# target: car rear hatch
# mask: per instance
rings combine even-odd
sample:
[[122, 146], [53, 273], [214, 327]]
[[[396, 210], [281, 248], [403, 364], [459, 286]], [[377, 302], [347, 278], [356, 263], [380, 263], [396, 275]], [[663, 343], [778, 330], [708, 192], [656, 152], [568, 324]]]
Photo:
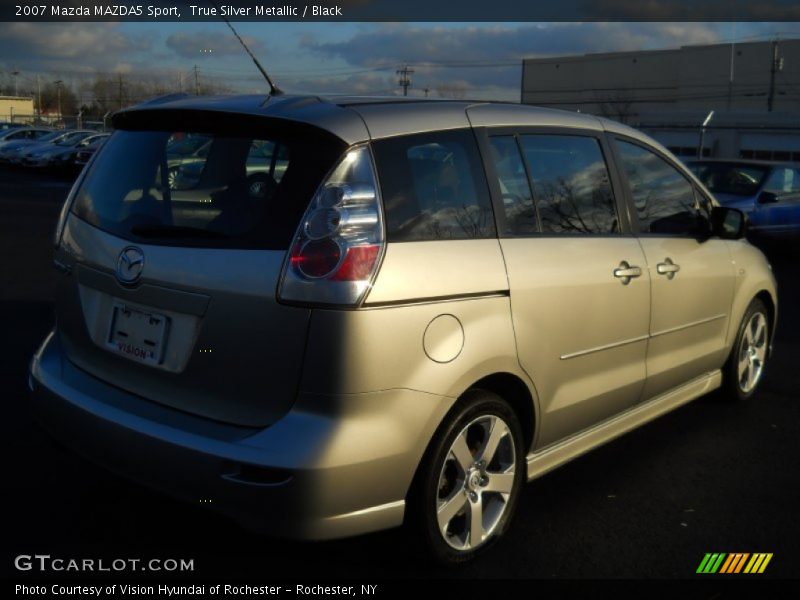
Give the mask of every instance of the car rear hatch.
[[114, 122], [119, 128], [98, 152], [75, 193], [55, 257], [63, 272], [57, 288], [57, 328], [68, 359], [87, 372], [143, 398], [215, 420], [247, 426], [266, 426], [284, 415], [294, 402], [302, 364], [311, 309], [282, 304], [275, 298], [285, 258], [300, 219], [321, 180], [348, 145], [323, 129], [284, 119], [187, 110], [131, 112]]

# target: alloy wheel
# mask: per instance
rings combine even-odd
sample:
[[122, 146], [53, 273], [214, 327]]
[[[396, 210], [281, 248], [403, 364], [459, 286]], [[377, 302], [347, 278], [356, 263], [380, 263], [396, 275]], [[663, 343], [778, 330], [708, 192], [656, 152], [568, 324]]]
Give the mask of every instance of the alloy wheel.
[[742, 335], [739, 348], [737, 374], [738, 384], [742, 392], [746, 394], [754, 389], [762, 376], [767, 352], [767, 318], [762, 312], [755, 312], [751, 317], [746, 326]]
[[484, 415], [473, 420], [456, 436], [444, 461], [439, 478], [436, 506], [436, 515], [440, 533], [449, 546], [460, 551], [474, 550], [489, 539], [499, 524], [509, 505], [517, 467], [513, 436], [506, 422], [497, 415]]

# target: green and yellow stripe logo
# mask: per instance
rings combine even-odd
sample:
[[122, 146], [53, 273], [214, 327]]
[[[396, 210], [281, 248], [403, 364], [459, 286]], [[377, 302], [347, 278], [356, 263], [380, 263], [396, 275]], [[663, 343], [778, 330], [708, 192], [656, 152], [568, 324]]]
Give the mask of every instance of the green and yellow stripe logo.
[[773, 557], [773, 553], [706, 553], [697, 569], [696, 573], [703, 574], [759, 574], [764, 573], [767, 566]]

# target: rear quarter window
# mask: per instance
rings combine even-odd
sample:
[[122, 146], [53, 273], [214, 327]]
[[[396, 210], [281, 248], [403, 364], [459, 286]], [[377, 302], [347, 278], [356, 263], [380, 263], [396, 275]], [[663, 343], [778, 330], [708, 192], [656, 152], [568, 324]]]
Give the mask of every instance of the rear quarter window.
[[373, 149], [379, 176], [386, 217], [388, 242], [441, 240], [450, 239], [477, 239], [495, 237], [496, 231], [486, 179], [474, 136], [470, 130], [453, 131], [405, 136], [374, 142]]

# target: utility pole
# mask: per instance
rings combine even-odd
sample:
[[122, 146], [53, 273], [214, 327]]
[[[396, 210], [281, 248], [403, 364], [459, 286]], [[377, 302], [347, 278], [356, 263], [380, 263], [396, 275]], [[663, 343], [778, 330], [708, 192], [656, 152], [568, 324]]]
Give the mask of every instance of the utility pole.
[[778, 40], [777, 39], [772, 42], [771, 66], [770, 71], [770, 82], [768, 98], [768, 112], [772, 112], [774, 104], [775, 88], [775, 73], [783, 70], [783, 59], [779, 54]]
[[37, 115], [39, 122], [41, 119], [42, 101], [40, 76], [38, 73], [36, 77], [37, 89]]
[[401, 68], [396, 71], [396, 74], [400, 76], [398, 83], [399, 86], [403, 87], [403, 95], [406, 96], [408, 95], [408, 89], [411, 85], [410, 75], [414, 73], [414, 70], [409, 68], [407, 64]]
[[122, 110], [123, 108], [123, 82], [122, 73], [118, 73], [118, 99], [119, 109]]
[[15, 68], [11, 72], [11, 73], [14, 77], [14, 95], [16, 98], [19, 94], [18, 93], [18, 76], [21, 72]]
[[736, 24], [733, 22], [733, 30], [732, 41], [730, 47], [729, 76], [727, 103], [727, 109], [729, 112], [732, 108], [733, 100], [733, 93], [735, 61], [735, 42]]
[[64, 82], [61, 80], [56, 80], [55, 83], [57, 87], [57, 99], [58, 117], [60, 123], [62, 119], [61, 91], [61, 86]]
[[200, 95], [199, 74], [199, 70], [197, 65], [194, 65], [193, 71], [194, 69], [195, 89], [195, 93], [198, 97]]

